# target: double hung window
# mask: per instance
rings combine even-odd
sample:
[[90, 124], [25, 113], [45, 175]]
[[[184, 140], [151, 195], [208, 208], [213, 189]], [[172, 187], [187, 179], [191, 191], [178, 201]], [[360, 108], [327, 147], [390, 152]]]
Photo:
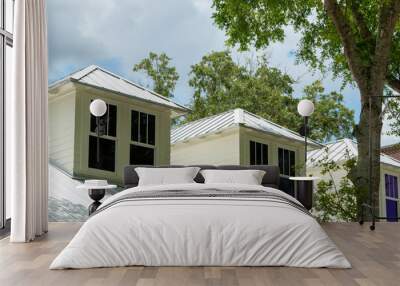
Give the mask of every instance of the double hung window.
[[88, 163], [90, 169], [91, 168], [113, 172], [115, 172], [116, 147], [117, 131], [117, 106], [111, 104], [107, 104], [107, 112], [103, 116], [98, 119], [95, 116], [91, 115], [90, 124], [89, 147], [89, 159]]
[[154, 165], [155, 150], [156, 138], [156, 119], [155, 115], [150, 114], [133, 110], [131, 112], [131, 132], [130, 155], [130, 165]]

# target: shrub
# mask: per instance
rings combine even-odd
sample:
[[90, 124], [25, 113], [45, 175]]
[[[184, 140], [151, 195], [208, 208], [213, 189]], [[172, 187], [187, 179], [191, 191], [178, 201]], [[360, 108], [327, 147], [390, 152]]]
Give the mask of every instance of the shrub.
[[[358, 215], [356, 193], [356, 189], [350, 180], [349, 175], [350, 170], [355, 166], [356, 162], [355, 158], [349, 158], [347, 153], [347, 159], [344, 163], [340, 165], [335, 162], [331, 161], [326, 157], [317, 163], [317, 166], [321, 167], [321, 175], [329, 175], [329, 180], [321, 180], [317, 185], [317, 189], [315, 194], [314, 207], [312, 211], [319, 221], [325, 222], [330, 221], [341, 221], [343, 222], [356, 221]], [[335, 182], [333, 173], [343, 170], [346, 175], [341, 178], [339, 182]]]

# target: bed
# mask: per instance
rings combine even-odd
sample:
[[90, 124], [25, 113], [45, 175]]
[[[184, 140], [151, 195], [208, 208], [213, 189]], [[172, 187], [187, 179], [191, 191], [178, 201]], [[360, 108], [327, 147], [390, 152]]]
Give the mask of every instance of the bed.
[[251, 185], [231, 183], [205, 183], [201, 173], [197, 173], [193, 183], [138, 186], [139, 179], [134, 166], [127, 166], [125, 170], [124, 182], [127, 189], [105, 200], [96, 212], [87, 220], [73, 239], [50, 265], [50, 269], [112, 267], [136, 265], [153, 266], [276, 266], [350, 268], [350, 263], [307, 210], [293, 197], [279, 190], [279, 169], [275, 166], [240, 167], [236, 166], [199, 166], [202, 170], [213, 169], [229, 170], [234, 169], [258, 169], [266, 171], [260, 185]]

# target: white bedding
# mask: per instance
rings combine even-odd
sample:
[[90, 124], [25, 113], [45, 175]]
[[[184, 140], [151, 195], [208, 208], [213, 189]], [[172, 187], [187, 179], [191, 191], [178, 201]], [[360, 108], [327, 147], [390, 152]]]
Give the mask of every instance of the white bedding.
[[[124, 201], [111, 206], [88, 219], [68, 245], [51, 264], [50, 269], [104, 267], [135, 265], [156, 266], [246, 266], [280, 266], [350, 268], [350, 264], [316, 221], [312, 217], [289, 205], [260, 199], [232, 198], [197, 198], [170, 198]], [[107, 199], [102, 205], [132, 192], [161, 190], [201, 190], [205, 188], [214, 188], [232, 190], [254, 189], [269, 191], [286, 197], [293, 201], [297, 200], [276, 189], [255, 186], [223, 184], [193, 184], [138, 187], [126, 190]]]

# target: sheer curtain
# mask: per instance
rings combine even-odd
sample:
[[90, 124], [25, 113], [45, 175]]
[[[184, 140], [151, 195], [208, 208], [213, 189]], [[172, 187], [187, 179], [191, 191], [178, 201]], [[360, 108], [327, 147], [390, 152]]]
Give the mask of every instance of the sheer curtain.
[[48, 195], [48, 187], [47, 104], [48, 100], [47, 93], [48, 88], [47, 69], [47, 34], [45, 4], [45, 0], [19, 0], [15, 2], [14, 45], [13, 91], [10, 98], [6, 99], [8, 107], [6, 113], [6, 176], [7, 186], [11, 191], [11, 231], [10, 242], [28, 242], [48, 231], [48, 223], [47, 203]]

